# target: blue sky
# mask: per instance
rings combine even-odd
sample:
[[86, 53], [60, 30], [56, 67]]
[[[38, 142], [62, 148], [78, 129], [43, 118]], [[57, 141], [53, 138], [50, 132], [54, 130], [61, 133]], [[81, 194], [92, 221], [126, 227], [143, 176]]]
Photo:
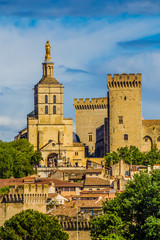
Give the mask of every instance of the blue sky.
[[123, 73], [142, 73], [143, 82], [142, 89], [142, 95], [143, 117], [146, 119], [160, 119], [160, 12], [160, 1], [150, 1], [143, 0], [139, 1], [115, 0], [110, 1], [86, 0], [65, 0], [59, 1], [53, 0], [39, 1], [29, 0], [25, 1], [15, 0], [0, 0], [0, 110], [0, 139], [7, 141], [13, 140], [14, 136], [23, 128], [26, 127], [26, 115], [33, 110], [33, 86], [41, 79], [42, 73], [42, 68], [41, 64], [44, 60], [45, 50], [44, 48], [46, 40], [50, 40], [52, 59], [55, 64], [54, 74], [58, 81], [64, 84], [64, 117], [74, 117], [73, 98], [103, 97], [107, 95], [106, 74]]

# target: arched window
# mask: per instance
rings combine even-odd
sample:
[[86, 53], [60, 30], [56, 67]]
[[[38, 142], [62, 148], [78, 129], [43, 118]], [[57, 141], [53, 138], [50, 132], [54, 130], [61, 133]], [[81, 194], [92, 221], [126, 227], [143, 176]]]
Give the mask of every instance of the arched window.
[[45, 114], [48, 114], [48, 106], [45, 106]]
[[48, 103], [48, 97], [49, 96], [45, 95], [45, 103]]
[[157, 139], [157, 142], [160, 142], [160, 135]]
[[53, 114], [56, 114], [56, 106], [53, 106]]
[[56, 103], [56, 95], [54, 95], [53, 98], [53, 103]]
[[128, 140], [128, 134], [124, 134], [124, 140]]

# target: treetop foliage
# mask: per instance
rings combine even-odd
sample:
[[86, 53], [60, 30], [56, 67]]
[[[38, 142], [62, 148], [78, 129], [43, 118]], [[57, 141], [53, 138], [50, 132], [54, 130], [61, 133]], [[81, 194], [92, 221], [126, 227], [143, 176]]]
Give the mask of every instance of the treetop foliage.
[[6, 142], [0, 141], [0, 178], [11, 178], [9, 177], [21, 178], [34, 173], [33, 169], [33, 165], [37, 163], [42, 159], [41, 154], [42, 153], [34, 151], [33, 145], [30, 144], [27, 139], [21, 139], [11, 142]]
[[157, 163], [160, 164], [160, 150], [154, 148], [150, 151], [146, 153], [142, 152], [135, 146], [133, 146], [131, 145], [130, 147], [126, 146], [127, 147], [122, 147], [117, 149], [117, 152], [107, 153], [105, 157], [106, 162], [106, 166], [110, 167], [111, 165], [116, 163], [121, 159], [123, 159], [125, 162], [126, 163], [130, 164], [131, 163], [134, 165], [146, 165], [144, 166], [150, 165], [152, 166]]
[[[110, 239], [118, 239], [135, 240], [139, 239], [144, 240], [149, 240], [160, 239], [160, 170], [154, 170], [150, 176], [148, 173], [140, 172], [139, 174], [135, 174], [133, 181], [128, 181], [124, 192], [117, 195], [117, 197], [112, 200], [105, 202], [103, 206], [104, 215], [94, 218], [91, 223], [91, 235], [93, 240], [100, 239], [109, 239], [109, 235], [112, 236]], [[112, 221], [108, 220], [112, 219]]]
[[64, 231], [56, 218], [51, 216], [48, 216], [42, 213], [40, 213], [36, 211], [31, 210], [27, 210], [19, 213], [14, 216], [10, 219], [5, 222], [4, 226], [0, 227], [0, 239], [3, 240], [56, 240], [68, 240], [68, 234]]

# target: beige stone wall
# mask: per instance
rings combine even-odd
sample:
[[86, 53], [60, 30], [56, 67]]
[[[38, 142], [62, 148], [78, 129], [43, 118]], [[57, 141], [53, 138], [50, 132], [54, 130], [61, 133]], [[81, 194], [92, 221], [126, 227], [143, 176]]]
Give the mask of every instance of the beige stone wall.
[[[78, 238], [79, 236], [79, 240], [91, 240], [90, 231], [89, 230], [83, 231], [80, 230], [79, 233]], [[69, 235], [69, 240], [76, 240], [77, 238], [77, 231], [66, 231]]]
[[[107, 116], [107, 98], [94, 98], [90, 99], [86, 98], [87, 99], [74, 99], [74, 105], [76, 112], [76, 132], [80, 139], [80, 141], [88, 146], [90, 154], [92, 154], [95, 152], [96, 134], [96, 128], [97, 128], [104, 124], [104, 120]], [[92, 141], [89, 141], [89, 135], [92, 135]]]
[[113, 177], [120, 176], [125, 176], [127, 170], [128, 172], [130, 169], [130, 165], [124, 162], [124, 160], [120, 160], [118, 163], [114, 164], [111, 166], [112, 170], [112, 175]]
[[[85, 165], [84, 156], [84, 145], [78, 146], [73, 146], [73, 120], [70, 118], [63, 118], [63, 88], [62, 84], [48, 84], [40, 83], [35, 86], [35, 98], [37, 99], [35, 102], [35, 113], [38, 107], [38, 112], [37, 117], [28, 116], [28, 139], [30, 143], [34, 145], [34, 150], [40, 150], [42, 154], [44, 161], [40, 161], [42, 166], [47, 166], [47, 161], [48, 157], [51, 153], [55, 153], [59, 158], [59, 147], [58, 143], [60, 140], [60, 151], [62, 159], [66, 158], [67, 162], [69, 158], [70, 163], [74, 166], [77, 161], [79, 162], [79, 166]], [[56, 107], [56, 114], [53, 114], [53, 108], [54, 104]], [[48, 106], [48, 114], [45, 114], [45, 106]], [[56, 103], [53, 103], [53, 98], [54, 94], [56, 97]], [[45, 103], [45, 96], [47, 96], [47, 103]], [[74, 154], [78, 151], [78, 155]]]
[[142, 150], [143, 152], [147, 152], [151, 150], [154, 147], [158, 148], [160, 151], [160, 120], [142, 120]]
[[[38, 84], [37, 87], [38, 105], [37, 103], [38, 109], [38, 123], [41, 124], [47, 124], [49, 123], [56, 124], [57, 122], [62, 124], [63, 122], [63, 88], [62, 84]], [[48, 106], [48, 114], [45, 114], [45, 106]], [[53, 114], [53, 106], [56, 106], [56, 114]], [[53, 102], [53, 98], [54, 94], [56, 97], [56, 103]], [[48, 98], [48, 103], [45, 103], [45, 96], [49, 97]]]
[[[109, 91], [109, 123], [110, 145], [110, 152], [115, 151], [120, 147], [123, 147], [133, 145], [137, 146], [141, 151], [141, 143], [142, 135], [141, 137], [142, 123], [142, 110], [141, 87], [141, 74], [136, 74], [138, 75], [132, 74], [115, 74], [112, 78], [111, 74], [107, 74], [107, 83]], [[124, 136], [126, 133], [128, 136], [128, 140], [124, 140]], [[120, 124], [120, 117], [124, 118]]]
[[46, 213], [46, 202], [48, 194], [48, 185], [37, 185], [33, 184], [29, 185], [28, 184], [16, 187], [15, 186], [11, 186], [8, 194], [3, 197], [0, 198], [0, 227], [4, 222], [9, 219], [16, 214], [22, 211], [23, 210], [31, 209], [44, 213]]

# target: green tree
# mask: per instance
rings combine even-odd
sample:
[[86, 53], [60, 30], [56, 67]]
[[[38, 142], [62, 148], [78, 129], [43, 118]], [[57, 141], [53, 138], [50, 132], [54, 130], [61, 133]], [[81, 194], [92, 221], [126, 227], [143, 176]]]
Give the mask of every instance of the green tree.
[[121, 236], [121, 235], [123, 232], [123, 223], [120, 217], [117, 216], [117, 214], [109, 213], [109, 214], [98, 216], [100, 217], [94, 218], [91, 222], [91, 231], [92, 239], [98, 239], [96, 238], [103, 239], [108, 239], [110, 238], [102, 238], [107, 236], [108, 237], [112, 235], [112, 237], [111, 239], [118, 239], [113, 237], [118, 236], [116, 237]]
[[146, 154], [146, 165], [151, 165], [152, 166], [157, 163], [160, 164], [160, 150], [156, 149], [158, 148], [153, 148], [152, 150], [147, 153]]
[[131, 163], [134, 165], [145, 165], [145, 166], [149, 165], [153, 166], [156, 163], [160, 164], [160, 150], [154, 148], [150, 151], [147, 153], [142, 153], [136, 146], [132, 146], [132, 145], [130, 146], [122, 147], [117, 149], [117, 152], [107, 153], [105, 157], [106, 162], [106, 166], [109, 167], [111, 166], [111, 162], [113, 164], [118, 162], [121, 159], [123, 159], [125, 163], [131, 164], [129, 163]]
[[119, 163], [120, 158], [117, 152], [113, 151], [112, 153], [107, 153], [105, 157], [104, 157], [106, 161], [106, 166], [109, 167], [113, 164], [117, 163], [118, 161]]
[[0, 178], [9, 178], [12, 176], [16, 178], [18, 178], [26, 176], [29, 174], [33, 174], [34, 173], [33, 169], [33, 165], [37, 163], [42, 159], [41, 154], [41, 153], [34, 151], [33, 146], [25, 139], [21, 139], [11, 142], [4, 142], [0, 141]]
[[145, 239], [147, 240], [151, 240], [149, 239], [155, 240], [160, 239], [160, 218], [156, 218], [151, 216], [152, 217], [147, 218], [146, 223], [144, 225]]
[[[134, 180], [127, 183], [125, 191], [122, 193], [117, 195], [115, 199], [105, 202], [103, 206], [104, 215], [102, 215], [100, 219], [98, 218], [94, 219], [93, 223], [91, 226], [91, 231], [92, 239], [95, 240], [97, 236], [103, 237], [108, 237], [108, 235], [113, 233], [117, 235], [117, 232], [104, 232], [103, 229], [110, 229], [111, 227], [109, 222], [106, 222], [106, 218], [112, 214], [123, 222], [119, 226], [118, 233], [126, 239], [130, 239], [134, 240], [141, 239], [141, 240], [146, 239], [152, 239], [151, 235], [153, 231], [149, 227], [149, 220], [155, 223], [156, 221], [159, 222], [160, 216], [160, 185], [159, 181], [160, 175], [160, 170], [156, 170], [158, 171], [153, 171], [152, 175], [143, 172], [134, 175]], [[158, 236], [159, 232], [159, 225], [153, 224], [152, 229], [156, 229]], [[145, 238], [149, 236], [151, 238]], [[95, 223], [96, 221], [96, 227]]]
[[68, 240], [68, 235], [62, 228], [58, 221], [55, 217], [48, 216], [39, 212], [31, 210], [27, 210], [19, 213], [14, 216], [10, 219], [5, 222], [4, 226], [0, 227], [0, 239], [3, 240], [55, 240]]
[[135, 165], [139, 165], [144, 163], [145, 158], [145, 154], [141, 152], [140, 151], [136, 146], [132, 146], [132, 145], [129, 147], [122, 147], [117, 149], [118, 154], [120, 158], [124, 160], [125, 162], [129, 164], [131, 163]]

